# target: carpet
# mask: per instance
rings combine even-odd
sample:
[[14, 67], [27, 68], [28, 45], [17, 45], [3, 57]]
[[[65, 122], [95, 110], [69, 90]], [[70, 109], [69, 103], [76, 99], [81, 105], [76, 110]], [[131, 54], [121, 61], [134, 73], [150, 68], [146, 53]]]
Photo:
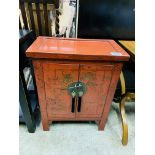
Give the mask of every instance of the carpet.
[[135, 120], [134, 103], [130, 102], [126, 103], [126, 107], [127, 119], [129, 127], [129, 135], [128, 142], [127, 146], [123, 146], [121, 142], [122, 134], [122, 130], [121, 119], [119, 111], [118, 103], [113, 102], [111, 108], [107, 123], [104, 131], [98, 131], [98, 128], [95, 122], [91, 121], [87, 122], [55, 122], [50, 125], [50, 131], [43, 131], [41, 123], [39, 122], [36, 129], [35, 133], [28, 133], [27, 129], [25, 125], [19, 125], [19, 154], [22, 155], [88, 155], [134, 155], [135, 151]]

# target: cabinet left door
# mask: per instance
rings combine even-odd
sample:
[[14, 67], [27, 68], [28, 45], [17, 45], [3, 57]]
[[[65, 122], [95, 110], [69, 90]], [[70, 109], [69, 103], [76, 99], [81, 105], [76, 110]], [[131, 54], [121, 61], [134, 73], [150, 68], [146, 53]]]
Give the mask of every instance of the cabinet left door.
[[78, 73], [79, 65], [77, 64], [60, 64], [48, 62], [44, 63], [43, 64], [43, 71], [44, 77], [45, 89], [47, 108], [47, 115], [49, 120], [58, 119], [71, 119], [75, 118], [75, 112], [73, 112], [71, 111], [72, 107], [72, 97], [68, 94], [68, 90], [67, 89], [69, 84], [73, 83], [78, 81]]

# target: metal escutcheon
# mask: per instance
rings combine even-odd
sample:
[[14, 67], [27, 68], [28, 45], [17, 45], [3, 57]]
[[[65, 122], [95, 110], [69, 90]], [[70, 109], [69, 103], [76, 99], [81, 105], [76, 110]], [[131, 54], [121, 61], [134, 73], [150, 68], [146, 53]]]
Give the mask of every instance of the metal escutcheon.
[[68, 91], [69, 95], [71, 95], [73, 98], [73, 94], [78, 97], [78, 96], [82, 97], [81, 96], [86, 93], [86, 85], [82, 82], [78, 81], [80, 82], [75, 82], [70, 84], [68, 87]]

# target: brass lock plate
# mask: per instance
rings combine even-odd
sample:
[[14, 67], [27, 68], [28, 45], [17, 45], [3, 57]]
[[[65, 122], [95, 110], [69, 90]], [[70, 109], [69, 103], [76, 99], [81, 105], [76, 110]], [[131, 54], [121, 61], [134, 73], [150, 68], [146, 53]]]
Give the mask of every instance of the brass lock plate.
[[68, 91], [69, 95], [73, 96], [71, 97], [76, 96], [81, 96], [86, 93], [86, 85], [82, 82], [78, 81], [80, 82], [75, 82], [70, 84], [68, 87]]

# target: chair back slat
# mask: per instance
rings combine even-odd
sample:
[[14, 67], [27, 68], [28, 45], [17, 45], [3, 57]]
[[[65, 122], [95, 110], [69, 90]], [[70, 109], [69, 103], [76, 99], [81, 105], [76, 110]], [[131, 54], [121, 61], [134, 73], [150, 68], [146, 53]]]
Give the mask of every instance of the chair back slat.
[[42, 1], [44, 1], [43, 4], [43, 9], [45, 22], [45, 31], [46, 35], [49, 35], [49, 28], [48, 24], [49, 26], [48, 22], [48, 18], [47, 5], [44, 0]]
[[28, 24], [26, 14], [24, 3], [23, 1], [20, 1], [20, 4], [21, 12], [24, 24], [25, 29], [28, 29]]
[[19, 29], [23, 28], [21, 26], [20, 18], [19, 20]]
[[31, 27], [34, 31], [35, 29], [34, 16], [33, 14], [32, 3], [28, 3], [28, 7], [30, 18], [31, 23]]
[[40, 10], [40, 6], [38, 2], [35, 3], [36, 7], [37, 19], [39, 30], [39, 34], [42, 35], [42, 26], [41, 19]]
[[55, 4], [56, 14], [55, 27], [56, 34], [59, 34], [59, 1], [57, 0], [55, 0]]

